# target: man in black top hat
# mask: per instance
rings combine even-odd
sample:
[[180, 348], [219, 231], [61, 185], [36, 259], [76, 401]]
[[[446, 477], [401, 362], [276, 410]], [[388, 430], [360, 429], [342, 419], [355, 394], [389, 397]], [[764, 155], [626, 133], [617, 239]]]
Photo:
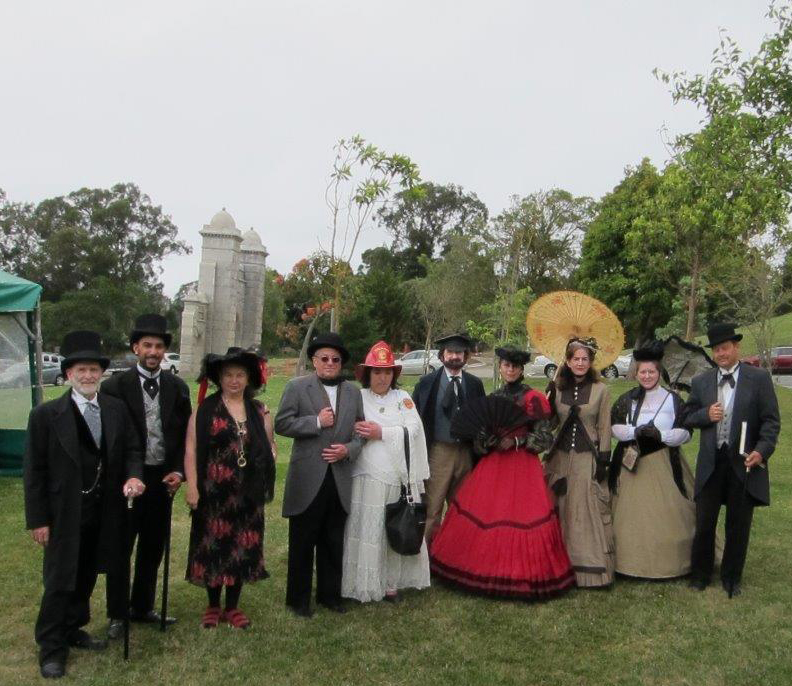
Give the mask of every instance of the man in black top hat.
[[469, 358], [471, 341], [465, 334], [454, 334], [435, 341], [444, 367], [422, 377], [415, 386], [413, 398], [423, 422], [429, 453], [430, 479], [426, 483], [427, 518], [426, 523], [426, 539], [429, 544], [440, 525], [444, 505], [450, 502], [472, 466], [471, 446], [452, 437], [450, 433], [450, 425], [454, 415], [467, 399], [484, 396], [485, 392], [481, 380], [462, 370]]
[[720, 323], [709, 327], [708, 335], [712, 356], [718, 367], [693, 378], [691, 393], [684, 412], [684, 423], [687, 428], [700, 428], [701, 434], [695, 477], [696, 529], [692, 549], [690, 586], [702, 591], [709, 583], [714, 564], [714, 549], [716, 525], [721, 504], [726, 506], [726, 529], [725, 546], [720, 574], [723, 587], [731, 597], [739, 594], [743, 568], [745, 563], [754, 506], [769, 506], [769, 479], [767, 461], [774, 451], [780, 429], [780, 418], [776, 395], [770, 375], [764, 370], [740, 363], [740, 334], [736, 333], [734, 324]]
[[[167, 530], [166, 520], [171, 514], [170, 499], [183, 481], [185, 436], [191, 412], [190, 394], [186, 383], [172, 373], [162, 370], [160, 365], [172, 340], [165, 318], [158, 314], [144, 314], [137, 318], [130, 336], [130, 347], [139, 360], [135, 367], [113, 376], [102, 384], [101, 393], [122, 400], [132, 418], [144, 455], [143, 480], [146, 486], [145, 494], [133, 505], [132, 536], [120, 567], [107, 574], [107, 606], [110, 619], [108, 638], [119, 639], [123, 633], [123, 619], [129, 602], [131, 621], [160, 624], [160, 615], [154, 609], [158, 571], [163, 555]], [[131, 586], [131, 599], [127, 598], [126, 577], [135, 537], [137, 541], [133, 582]], [[168, 617], [166, 621], [171, 624], [176, 619]]]
[[315, 550], [317, 576], [316, 601], [333, 612], [344, 612], [341, 595], [344, 526], [351, 504], [352, 473], [350, 462], [358, 457], [364, 441], [354, 430], [355, 422], [364, 420], [362, 397], [359, 388], [341, 377], [342, 365], [348, 361], [349, 353], [337, 333], [318, 334], [307, 347], [316, 373], [290, 380], [284, 391], [275, 421], [275, 432], [294, 439], [284, 493], [283, 516], [289, 518], [289, 543], [286, 605], [299, 617], [312, 616], [310, 601]]
[[72, 386], [61, 398], [36, 406], [30, 413], [24, 462], [24, 480], [26, 524], [34, 540], [44, 547], [43, 575], [44, 591], [35, 631], [42, 677], [62, 678], [70, 647], [98, 650], [106, 647], [106, 642], [94, 639], [82, 629], [90, 620], [90, 598], [98, 573], [116, 564], [125, 523], [125, 497], [139, 497], [145, 490], [142, 478], [142, 462], [137, 437], [124, 404], [114, 398], [97, 394], [102, 374], [110, 360], [101, 354], [99, 334], [88, 331], [75, 331], [66, 335], [61, 346], [63, 372]]

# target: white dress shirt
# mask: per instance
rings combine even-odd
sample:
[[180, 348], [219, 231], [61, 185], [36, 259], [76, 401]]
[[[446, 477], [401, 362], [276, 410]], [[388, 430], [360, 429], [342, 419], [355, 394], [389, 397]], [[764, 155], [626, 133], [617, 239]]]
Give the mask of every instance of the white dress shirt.
[[[729, 369], [719, 368], [717, 380], [719, 390], [722, 395], [724, 408], [729, 407], [735, 390], [738, 379], [740, 363], [739, 362]], [[732, 374], [735, 384], [735, 389], [729, 383], [725, 383], [721, 388], [720, 384], [722, 377], [727, 374]]]
[[71, 395], [72, 399], [76, 404], [81, 414], [84, 416], [86, 407], [90, 404], [100, 409], [98, 402], [98, 394], [95, 394], [93, 398], [90, 400], [73, 389]]

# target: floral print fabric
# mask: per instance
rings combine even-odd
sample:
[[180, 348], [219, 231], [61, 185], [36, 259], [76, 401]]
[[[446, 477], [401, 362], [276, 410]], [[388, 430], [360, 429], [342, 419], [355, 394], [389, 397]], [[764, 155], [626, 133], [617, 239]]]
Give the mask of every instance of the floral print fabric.
[[223, 402], [219, 402], [210, 427], [207, 465], [201, 489], [202, 494], [197, 507], [193, 512], [186, 579], [197, 585], [212, 587], [255, 581], [267, 577], [263, 554], [264, 510], [245, 496], [242, 490], [242, 470], [237, 463], [242, 445], [248, 453], [249, 433], [243, 431], [242, 442], [235, 422], [228, 412]]

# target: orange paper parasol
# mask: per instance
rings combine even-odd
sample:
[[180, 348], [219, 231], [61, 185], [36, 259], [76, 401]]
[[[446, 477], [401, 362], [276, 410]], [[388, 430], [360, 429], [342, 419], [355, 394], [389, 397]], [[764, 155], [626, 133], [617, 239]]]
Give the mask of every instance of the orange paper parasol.
[[599, 349], [596, 354], [593, 365], [598, 371], [611, 364], [618, 356], [624, 346], [624, 333], [622, 325], [614, 313], [600, 301], [584, 294], [572, 291], [555, 291], [541, 297], [532, 304], [528, 311], [526, 323], [527, 331], [531, 346], [560, 365], [565, 359], [566, 348], [569, 340], [574, 337], [582, 338], [595, 337]]

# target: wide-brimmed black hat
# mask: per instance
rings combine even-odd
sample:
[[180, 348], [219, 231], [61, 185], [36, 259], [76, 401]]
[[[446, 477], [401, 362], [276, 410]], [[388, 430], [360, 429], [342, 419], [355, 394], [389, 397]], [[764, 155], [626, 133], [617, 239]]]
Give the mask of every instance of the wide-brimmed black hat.
[[505, 346], [495, 348], [495, 354], [499, 359], [510, 362], [513, 364], [523, 366], [529, 362], [531, 358], [530, 352], [521, 349], [513, 345], [505, 345]]
[[736, 325], [733, 323], [717, 323], [710, 326], [707, 331], [708, 341], [707, 347], [711, 348], [721, 343], [728, 341], [740, 342], [743, 338], [742, 334], [736, 333]]
[[224, 364], [233, 364], [238, 365], [246, 369], [248, 374], [248, 386], [257, 391], [263, 383], [258, 355], [238, 347], [229, 347], [225, 355], [210, 353], [205, 356], [202, 362], [201, 374], [199, 379], [206, 378], [219, 387], [221, 371]]
[[664, 345], [662, 341], [651, 341], [633, 350], [633, 358], [636, 362], [651, 361], [661, 361], [664, 354]]
[[435, 340], [435, 344], [441, 351], [452, 346], [465, 351], [469, 351], [472, 346], [472, 340], [466, 335], [462, 333], [454, 333]]
[[103, 371], [109, 367], [110, 359], [101, 353], [101, 338], [99, 333], [86, 330], [78, 330], [66, 334], [61, 344], [60, 354], [65, 357], [61, 362], [61, 370], [64, 375], [67, 369], [78, 362], [97, 362], [101, 367]]
[[156, 336], [162, 338], [167, 348], [171, 345], [172, 335], [167, 330], [167, 322], [164, 316], [157, 314], [142, 314], [135, 321], [134, 327], [129, 337], [130, 343], [130, 348], [144, 336]]
[[326, 347], [336, 349], [341, 355], [342, 361], [345, 365], [350, 356], [348, 351], [344, 345], [342, 338], [337, 333], [330, 332], [319, 334], [312, 339], [307, 350], [309, 356], [312, 357], [317, 350]]

